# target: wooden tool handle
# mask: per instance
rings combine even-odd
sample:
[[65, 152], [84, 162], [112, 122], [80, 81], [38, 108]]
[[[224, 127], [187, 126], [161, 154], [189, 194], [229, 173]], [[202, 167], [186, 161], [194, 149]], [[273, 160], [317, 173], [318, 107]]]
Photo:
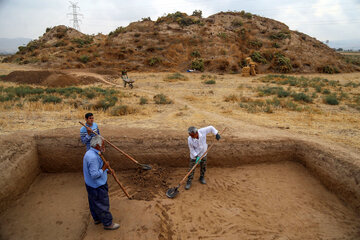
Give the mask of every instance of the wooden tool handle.
[[[139, 165], [142, 165], [139, 162], [123, 151], [114, 145], [102, 136], [101, 137], [104, 141], [110, 145], [118, 151], [124, 155], [135, 163]], [[87, 127], [86, 125], [79, 121], [79, 123], [85, 127]], [[91, 131], [95, 134], [98, 135], [100, 134], [98, 134], [94, 131], [93, 130]]]
[[[128, 193], [117, 177], [114, 170], [109, 166], [108, 168], [111, 174], [114, 178], [117, 183], [118, 183], [120, 187], [128, 198], [129, 199], [131, 199], [130, 195]], [[104, 164], [107, 162], [102, 154], [99, 151], [99, 156], [100, 156]]]

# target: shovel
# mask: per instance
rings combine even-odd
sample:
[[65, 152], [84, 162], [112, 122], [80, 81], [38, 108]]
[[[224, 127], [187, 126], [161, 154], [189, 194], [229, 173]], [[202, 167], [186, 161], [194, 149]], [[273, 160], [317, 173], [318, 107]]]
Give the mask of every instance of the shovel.
[[[131, 197], [130, 196], [124, 187], [118, 179], [116, 175], [114, 170], [110, 167], [110, 166], [109, 164], [108, 169], [113, 177], [114, 177], [115, 181], [119, 184], [120, 187], [128, 198], [130, 201], [131, 199]], [[100, 152], [98, 153], [102, 160], [104, 164], [107, 162], [103, 155]]]
[[[139, 163], [139, 162], [129, 155], [120, 149], [118, 148], [102, 136], [101, 137], [102, 139], [111, 146], [124, 155], [132, 161], [139, 166], [144, 170], [150, 170], [153, 168], [150, 165], [144, 164]], [[79, 123], [85, 127], [87, 127], [86, 125], [79, 121]], [[91, 131], [96, 135], [98, 135], [95, 131]]]
[[[166, 196], [169, 198], [174, 198], [179, 192], [178, 190], [181, 185], [186, 179], [195, 169], [196, 167], [201, 161], [208, 152], [213, 146], [215, 143], [214, 141], [209, 148], [207, 150], [200, 158], [199, 160], [191, 169], [179, 183], [178, 186], [171, 188], [168, 189], [166, 193]], [[225, 127], [221, 133], [222, 135], [226, 129]]]

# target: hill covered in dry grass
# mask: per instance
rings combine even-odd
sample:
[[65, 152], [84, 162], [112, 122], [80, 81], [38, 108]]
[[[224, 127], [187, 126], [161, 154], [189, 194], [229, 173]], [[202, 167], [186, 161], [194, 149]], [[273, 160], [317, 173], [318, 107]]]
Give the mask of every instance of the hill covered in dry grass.
[[203, 19], [200, 11], [195, 11], [190, 17], [184, 13], [178, 12], [161, 17], [154, 21], [149, 18], [145, 18], [140, 21], [131, 23], [126, 27], [120, 27], [106, 35], [86, 35], [71, 28], [60, 26], [47, 29], [43, 36], [31, 42], [25, 47], [20, 47], [18, 52], [3, 61], [24, 64], [33, 64], [43, 67], [66, 69], [71, 68], [106, 68], [125, 69], [139, 71], [184, 71], [188, 69], [196, 69], [201, 71], [231, 73], [239, 72], [245, 64], [245, 58], [249, 56], [257, 63], [259, 72], [281, 72], [285, 73], [298, 72], [318, 72], [331, 73], [355, 71], [359, 71], [360, 67], [347, 62], [342, 56], [321, 42], [305, 34], [296, 31], [292, 31], [283, 23], [270, 19], [243, 12], [221, 12]]

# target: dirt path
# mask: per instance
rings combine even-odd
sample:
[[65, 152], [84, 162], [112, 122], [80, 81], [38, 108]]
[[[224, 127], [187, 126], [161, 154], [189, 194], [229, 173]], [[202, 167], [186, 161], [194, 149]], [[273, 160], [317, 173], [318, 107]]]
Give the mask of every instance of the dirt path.
[[[26, 195], [15, 208], [7, 210], [0, 218], [0, 239], [84, 239], [88, 240], [109, 239], [256, 239], [357, 239], [360, 235], [360, 218], [346, 207], [301, 165], [293, 162], [281, 162], [283, 163], [250, 165], [236, 168], [209, 168], [207, 172], [208, 185], [201, 185], [197, 180], [199, 174], [197, 169], [192, 187], [188, 192], [181, 188], [180, 193], [175, 199], [167, 199], [163, 190], [159, 191], [153, 200], [148, 201], [138, 200], [127, 200], [114, 181], [109, 179], [111, 206], [114, 221], [119, 222], [121, 226], [118, 231], [104, 231], [100, 225], [94, 225], [88, 211], [86, 194], [81, 174], [42, 174]], [[125, 172], [118, 172], [119, 177], [132, 195], [140, 188], [127, 180], [135, 173]], [[188, 169], [169, 169], [171, 186], [175, 186]]]
[[100, 81], [98, 82], [103, 82], [105, 84], [110, 85], [116, 87], [122, 87], [122, 86], [111, 82], [105, 79], [103, 75], [95, 73], [81, 71], [71, 69], [73, 70], [67, 70], [62, 72], [64, 72], [72, 74], [76, 76], [85, 76], [94, 77]]

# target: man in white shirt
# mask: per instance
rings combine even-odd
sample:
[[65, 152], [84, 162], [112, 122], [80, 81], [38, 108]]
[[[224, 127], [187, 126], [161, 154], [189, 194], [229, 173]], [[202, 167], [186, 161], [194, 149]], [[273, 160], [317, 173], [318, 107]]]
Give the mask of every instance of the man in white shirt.
[[[220, 136], [217, 130], [212, 126], [208, 126], [200, 129], [199, 130], [195, 127], [189, 127], [188, 131], [189, 135], [188, 140], [188, 144], [190, 152], [190, 169], [198, 162], [201, 157], [207, 150], [208, 146], [206, 142], [206, 135], [210, 133], [214, 135], [216, 135], [216, 139], [219, 140]], [[201, 184], [206, 184], [205, 178], [204, 177], [206, 170], [206, 164], [207, 156], [204, 156], [200, 163], [200, 176], [199, 180]], [[192, 180], [194, 176], [194, 171], [189, 175], [187, 183], [185, 187], [186, 190], [190, 189]]]

